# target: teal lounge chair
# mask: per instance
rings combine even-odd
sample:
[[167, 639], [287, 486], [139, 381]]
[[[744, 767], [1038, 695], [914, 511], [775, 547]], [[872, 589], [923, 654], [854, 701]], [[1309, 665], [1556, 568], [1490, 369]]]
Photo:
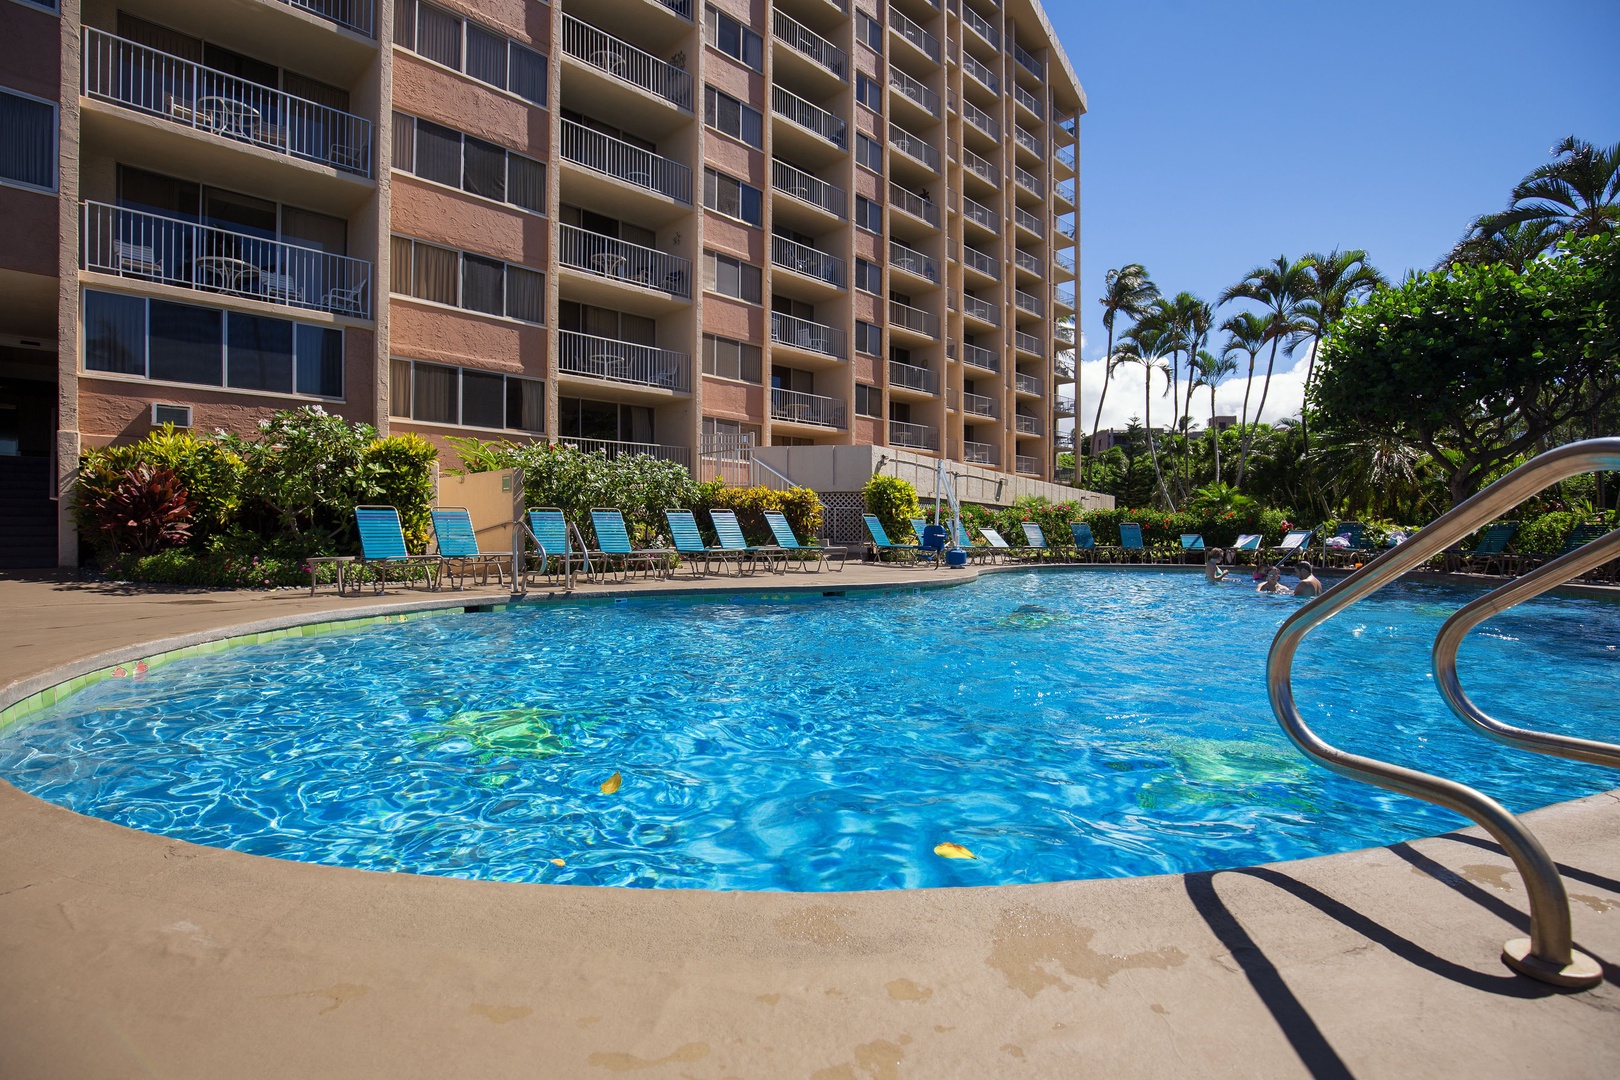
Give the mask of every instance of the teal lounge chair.
[[676, 553], [669, 548], [636, 548], [632, 543], [621, 511], [615, 508], [591, 508], [590, 513], [593, 530], [596, 534], [599, 575], [604, 577], [616, 562], [620, 568], [621, 580], [627, 581], [632, 570], [640, 568], [645, 576], [661, 572], [667, 576]]
[[889, 538], [882, 524], [874, 514], [864, 514], [863, 518], [870, 537], [870, 547], [875, 561], [881, 562], [884, 554], [889, 553], [913, 563], [923, 559], [932, 559], [937, 567], [941, 560], [936, 557], [937, 553], [927, 551], [919, 544], [894, 544]]
[[717, 564], [723, 567], [726, 562], [735, 563], [741, 575], [741, 560], [736, 553], [717, 546], [710, 546], [705, 543], [692, 511], [681, 509], [667, 509], [665, 514], [676, 553], [681, 556], [691, 569], [694, 577], [698, 575], [698, 558], [703, 560], [703, 573], [707, 574], [711, 565]]
[[547, 578], [572, 587], [577, 572], [582, 569], [589, 575], [591, 569], [587, 555], [573, 544], [573, 537], [578, 533], [567, 522], [561, 509], [551, 507], [529, 508], [527, 514], [529, 535], [539, 549], [531, 558], [529, 570], [530, 576], [537, 571]]
[[[732, 510], [711, 510], [710, 515], [721, 547], [727, 551], [736, 553], [739, 559], [746, 557], [754, 567], [762, 560], [767, 569], [785, 573], [786, 552], [778, 546], [749, 545]], [[780, 570], [776, 569], [780, 562]]]
[[1241, 564], [1244, 553], [1253, 553], [1257, 555], [1260, 550], [1263, 539], [1262, 534], [1240, 534], [1233, 548], [1236, 563]]
[[1082, 561], [1095, 562], [1099, 556], [1100, 550], [1095, 541], [1095, 537], [1088, 523], [1082, 522], [1070, 522], [1070, 530], [1078, 558]]
[[469, 571], [475, 575], [475, 583], [487, 584], [490, 568], [495, 569], [498, 583], [504, 584], [504, 566], [509, 554], [483, 553], [480, 549], [468, 509], [464, 507], [438, 507], [431, 511], [431, 520], [437, 553], [443, 562], [443, 573], [449, 574], [458, 589], [464, 587]]
[[354, 560], [340, 580], [358, 590], [363, 586], [368, 568], [375, 568], [376, 574], [374, 584], [376, 593], [383, 593], [390, 569], [400, 571], [404, 576], [399, 579], [409, 584], [415, 579], [413, 568], [420, 567], [424, 572], [422, 579], [430, 588], [437, 590], [443, 563], [439, 555], [412, 555], [408, 553], [397, 508], [390, 506], [356, 506], [355, 513], [363, 553]]
[[[1567, 536], [1563, 545], [1557, 553], [1549, 555], [1526, 556], [1524, 569], [1530, 569], [1530, 564], [1539, 565], [1554, 558], [1569, 554], [1602, 537], [1611, 531], [1611, 527], [1601, 524], [1582, 524], [1574, 527]], [[1601, 578], [1611, 571], [1612, 563], [1592, 570], [1585, 576], [1591, 578]]]
[[1201, 534], [1180, 534], [1181, 552], [1181, 560], [1184, 564], [1190, 556], [1196, 558], [1205, 552], [1205, 541]]
[[966, 527], [958, 518], [955, 522], [957, 548], [963, 551], [970, 561], [989, 562], [994, 561], [997, 557], [997, 551], [988, 545], [979, 545], [974, 543]]
[[914, 534], [914, 538], [920, 545], [923, 538], [927, 524], [926, 517], [908, 519]]
[[1505, 553], [1505, 547], [1512, 539], [1518, 528], [1518, 522], [1503, 522], [1490, 525], [1472, 550], [1459, 554], [1456, 569], [1465, 572], [1491, 573], [1510, 574], [1516, 570], [1519, 558]]
[[1042, 561], [1056, 557], [1057, 553], [1047, 542], [1042, 529], [1037, 522], [1022, 522], [1021, 526], [1025, 537], [1030, 559]]
[[[1324, 562], [1330, 565], [1345, 566], [1367, 561], [1377, 554], [1365, 544], [1365, 524], [1354, 521], [1339, 522], [1332, 536], [1325, 540], [1323, 550]], [[1334, 539], [1344, 540], [1344, 545], [1335, 544]]]
[[1121, 539], [1121, 545], [1124, 561], [1151, 562], [1150, 554], [1143, 541], [1140, 525], [1136, 523], [1122, 523], [1120, 527]]
[[764, 517], [771, 530], [777, 545], [790, 554], [797, 554], [809, 557], [800, 560], [800, 568], [807, 572], [813, 567], [818, 572], [828, 564], [828, 554], [836, 554], [839, 562], [838, 569], [841, 573], [847, 558], [847, 549], [841, 547], [833, 548], [823, 545], [801, 543], [784, 515], [778, 511], [764, 511]]

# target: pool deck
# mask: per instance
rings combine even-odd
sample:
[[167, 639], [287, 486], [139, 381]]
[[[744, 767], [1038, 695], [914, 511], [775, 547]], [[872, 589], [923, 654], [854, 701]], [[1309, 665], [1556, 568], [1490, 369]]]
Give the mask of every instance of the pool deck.
[[[1232, 872], [1008, 887], [829, 894], [715, 893], [483, 883], [312, 866], [196, 846], [77, 815], [0, 785], [0, 1077], [502, 1077], [795, 1078], [837, 1080], [961, 1077], [1268, 1076], [1620, 1077], [1620, 791], [1563, 804], [1526, 816], [1564, 870], [1579, 946], [1605, 963], [1604, 985], [1565, 995], [1511, 974], [1496, 957], [1502, 941], [1526, 932], [1524, 891], [1505, 856], [1476, 830], [1384, 848]], [[258, 628], [424, 603], [422, 592], [361, 599], [0, 579], [0, 685], [11, 693], [65, 667], [79, 671], [250, 624]], [[846, 572], [722, 582], [723, 591], [913, 586], [975, 575], [851, 566]], [[503, 603], [507, 594], [495, 589], [427, 596], [428, 604]], [[681, 580], [631, 586], [634, 593], [692, 588]]]

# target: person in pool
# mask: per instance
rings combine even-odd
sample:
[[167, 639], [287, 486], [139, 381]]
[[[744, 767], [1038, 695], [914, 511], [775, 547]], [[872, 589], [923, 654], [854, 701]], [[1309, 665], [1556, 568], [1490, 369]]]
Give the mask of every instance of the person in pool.
[[1252, 576], [1252, 580], [1259, 583], [1264, 581], [1271, 567], [1268, 561], [1265, 557], [1261, 556], [1257, 560]]
[[1323, 584], [1314, 574], [1311, 564], [1301, 560], [1297, 565], [1296, 571], [1299, 580], [1292, 593], [1297, 596], [1319, 596], [1323, 590]]
[[1271, 566], [1266, 572], [1265, 579], [1256, 588], [1256, 593], [1265, 594], [1292, 595], [1292, 590], [1280, 583], [1281, 569], [1276, 566]]
[[1220, 564], [1223, 553], [1222, 549], [1214, 549], [1208, 554], [1204, 570], [1204, 576], [1209, 583], [1219, 583], [1228, 575], [1228, 571], [1221, 568]]

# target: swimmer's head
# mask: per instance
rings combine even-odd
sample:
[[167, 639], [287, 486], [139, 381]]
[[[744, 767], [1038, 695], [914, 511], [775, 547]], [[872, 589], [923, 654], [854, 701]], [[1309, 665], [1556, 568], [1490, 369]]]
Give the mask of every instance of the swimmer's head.
[[1312, 576], [1313, 572], [1311, 564], [1301, 560], [1297, 565], [1298, 575], [1301, 579]]

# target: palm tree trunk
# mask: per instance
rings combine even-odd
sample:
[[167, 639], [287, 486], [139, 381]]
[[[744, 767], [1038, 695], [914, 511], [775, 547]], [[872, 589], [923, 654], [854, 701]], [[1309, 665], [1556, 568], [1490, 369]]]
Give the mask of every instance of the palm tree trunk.
[[[1105, 358], [1104, 382], [1100, 395], [1092, 432], [1092, 444], [1099, 429], [1103, 405], [1109, 385], [1113, 368], [1112, 351], [1113, 327], [1109, 325]], [[1076, 368], [1076, 403], [1077, 413], [1081, 403], [1079, 384], [1079, 374], [1082, 361], [1077, 347], [1075, 364]], [[1088, 455], [1085, 482], [1089, 483], [1092, 464]], [[1087, 451], [1092, 448], [1088, 444]]]
[[1307, 375], [1304, 385], [1301, 412], [1301, 428], [1303, 444], [1302, 456], [1308, 455], [1310, 447], [1309, 440], [1308, 422], [1305, 405], [1309, 392], [1314, 374], [1314, 369], [1322, 338], [1322, 333], [1319, 329], [1313, 338], [1311, 353], [1307, 369]]
[[1151, 419], [1151, 398], [1152, 366], [1145, 366], [1145, 399], [1144, 424], [1155, 474], [1159, 489], [1171, 511], [1175, 512], [1175, 504], [1166, 485], [1157, 454]]
[[1220, 434], [1214, 422], [1217, 407], [1215, 402], [1216, 390], [1216, 385], [1212, 382], [1209, 387], [1211, 400], [1211, 419], [1210, 432], [1212, 437], [1214, 470], [1214, 483], [1218, 485], [1221, 479], [1220, 444]]
[[[1256, 409], [1255, 425], [1257, 428], [1269, 391], [1269, 384], [1274, 368], [1276, 352], [1280, 341], [1280, 337], [1273, 337], [1266, 378], [1263, 387], [1262, 396]], [[1236, 486], [1240, 487], [1246, 470], [1246, 463], [1250, 448], [1254, 431], [1246, 426], [1245, 432], [1241, 447]]]

